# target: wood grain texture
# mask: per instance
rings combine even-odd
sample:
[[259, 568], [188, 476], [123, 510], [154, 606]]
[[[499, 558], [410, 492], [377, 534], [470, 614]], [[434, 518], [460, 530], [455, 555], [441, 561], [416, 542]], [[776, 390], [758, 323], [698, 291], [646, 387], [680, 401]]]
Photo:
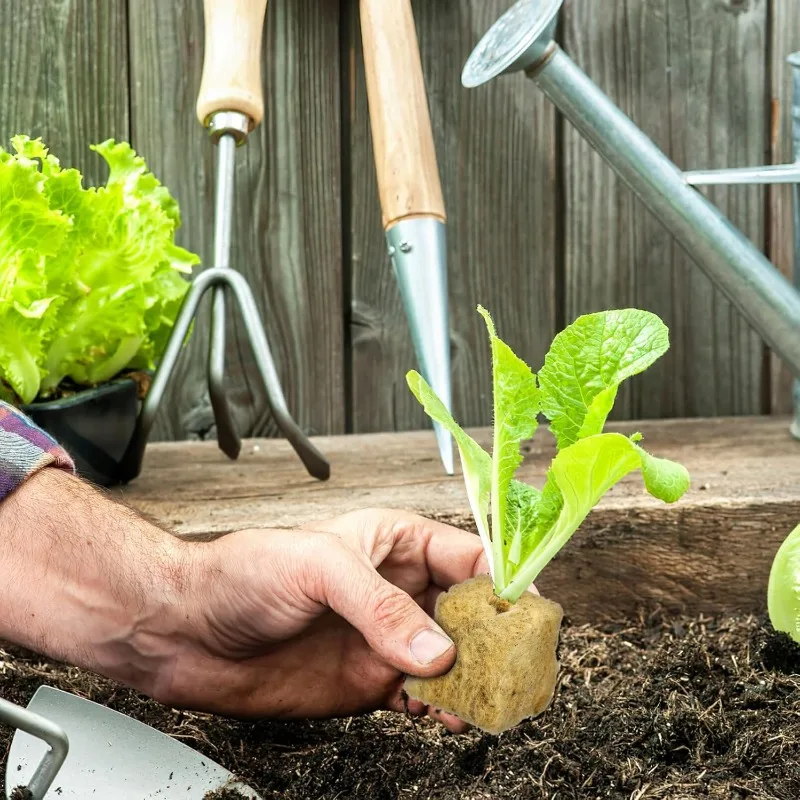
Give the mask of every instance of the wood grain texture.
[[[566, 321], [582, 313], [631, 304], [660, 314], [671, 330], [672, 348], [662, 362], [621, 390], [614, 418], [702, 416], [754, 413], [764, 411], [765, 361], [763, 343], [659, 223], [568, 124], [564, 130], [566, 221]], [[766, 145], [767, 0], [742, 3], [725, 0], [611, 0], [599, 4], [590, 0], [568, 0], [563, 17], [565, 49], [587, 73], [682, 170], [764, 164]], [[702, 191], [759, 247], [764, 246], [764, 190], [758, 187], [714, 188]]]
[[[606, 495], [562, 552], [536, 581], [542, 593], [560, 602], [573, 622], [625, 615], [656, 605], [689, 612], [763, 611], [770, 564], [778, 547], [800, 518], [797, 486], [800, 481], [800, 445], [790, 437], [786, 418], [746, 417], [737, 419], [648, 421], [611, 424], [608, 430], [641, 431], [649, 453], [683, 462], [692, 476], [692, 489], [676, 504], [667, 506], [645, 492], [638, 472], [626, 477]], [[149, 446], [141, 478], [114, 494], [183, 535], [205, 538], [238, 529], [297, 526], [365, 507], [395, 508], [446, 521], [475, 531], [461, 476], [443, 476], [433, 433], [422, 431], [319, 438], [315, 442], [333, 460], [331, 481], [323, 484], [307, 477], [284, 440], [252, 440], [245, 443], [240, 461], [231, 464], [210, 442], [157, 443]], [[551, 437], [542, 432], [524, 447], [525, 459], [518, 477], [540, 486], [553, 453]], [[491, 431], [484, 429], [470, 431], [483, 446], [489, 446]]]
[[[265, 96], [265, 119], [237, 156], [232, 263], [249, 281], [259, 306], [290, 410], [304, 430], [319, 434], [344, 430], [344, 401], [339, 141], [338, 5], [303, 0], [268, 5], [264, 31], [262, 77]], [[204, 27], [201, 0], [179, 0], [169, 3], [144, 0], [131, 4], [131, 50], [133, 141], [178, 198], [184, 215], [180, 242], [199, 253], [209, 266], [213, 245], [214, 150], [194, 115], [202, 68]], [[168, 389], [153, 439], [214, 436], [213, 418], [206, 390], [208, 320], [206, 300], [201, 321]], [[228, 303], [228, 394], [241, 435], [272, 435], [276, 432], [243, 329], [232, 303]]]
[[[505, 0], [441, 0], [435, 3], [418, 0], [413, 5], [448, 223], [448, 264], [453, 365], [453, 400], [456, 419], [468, 425], [487, 424], [491, 418], [490, 360], [485, 327], [475, 308], [480, 302], [495, 316], [501, 336], [524, 358], [538, 367], [556, 329], [555, 274], [557, 230], [557, 194], [555, 117], [552, 107], [520, 75], [471, 91], [460, 86], [461, 67], [478, 40], [509, 3]], [[417, 366], [404, 311], [386, 251], [376, 181], [357, 14], [350, 14], [347, 34], [349, 161], [350, 319], [352, 393], [352, 428], [358, 432], [429, 427], [429, 422], [405, 385], [405, 372]]]
[[216, 112], [235, 111], [249, 117], [254, 128], [262, 121], [264, 110], [264, 97], [261, 76], [263, 26], [267, 0], [204, 0], [204, 17], [205, 29], [203, 69], [196, 110], [199, 122], [204, 126]]
[[[789, 163], [793, 161], [791, 131], [792, 71], [786, 60], [789, 55], [800, 50], [800, 4], [794, 0], [771, 0], [770, 74], [772, 117], [770, 144], [771, 163]], [[769, 187], [769, 258], [789, 279], [793, 281], [794, 260], [792, 188], [786, 185]], [[771, 357], [771, 412], [778, 414], [788, 414], [792, 412], [792, 373], [774, 353]]]
[[433, 216], [444, 221], [446, 216], [443, 201], [426, 91], [411, 0], [359, 0], [362, 47], [375, 164], [384, 229], [411, 216]]
[[85, 177], [85, 185], [95, 185], [108, 177], [105, 162], [88, 147], [109, 138], [125, 141], [129, 136], [129, 101], [127, 35], [127, 3], [123, 0], [83, 0], [69, 3], [40, 0], [0, 0], [0, 146], [10, 147], [9, 138], [17, 133], [41, 138], [64, 165], [78, 168]]

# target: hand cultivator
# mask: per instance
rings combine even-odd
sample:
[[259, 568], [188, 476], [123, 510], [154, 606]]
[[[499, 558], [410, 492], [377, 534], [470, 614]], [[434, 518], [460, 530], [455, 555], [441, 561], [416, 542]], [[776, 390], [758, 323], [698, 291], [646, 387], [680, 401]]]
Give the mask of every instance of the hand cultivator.
[[131, 480], [139, 474], [148, 437], [165, 390], [202, 299], [208, 290], [212, 292], [212, 319], [208, 367], [209, 393], [216, 423], [219, 446], [231, 460], [238, 457], [241, 443], [224, 388], [226, 304], [224, 289], [228, 289], [236, 300], [274, 419], [312, 476], [326, 481], [330, 472], [329, 463], [301, 430], [288, 410], [276, 368], [252, 292], [246, 279], [229, 264], [233, 219], [233, 200], [235, 153], [261, 121], [264, 110], [261, 80], [261, 40], [267, 0], [238, 0], [225, 3], [220, 0], [205, 0], [205, 50], [203, 74], [197, 105], [198, 120], [209, 130], [218, 152], [214, 250], [214, 266], [195, 277], [177, 319], [170, 339], [143, 405], [135, 432], [122, 463], [123, 480]]

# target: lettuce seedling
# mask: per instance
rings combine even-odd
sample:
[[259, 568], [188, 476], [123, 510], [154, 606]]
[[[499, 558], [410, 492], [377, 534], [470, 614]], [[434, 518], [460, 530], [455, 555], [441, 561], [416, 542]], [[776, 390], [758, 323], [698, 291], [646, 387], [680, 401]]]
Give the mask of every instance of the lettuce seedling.
[[768, 585], [768, 613], [773, 628], [777, 631], [787, 633], [795, 642], [800, 643], [800, 525], [798, 525], [783, 542], [776, 554], [771, 568]]
[[[492, 357], [494, 420], [491, 456], [456, 423], [436, 394], [415, 370], [407, 374], [408, 385], [429, 416], [451, 432], [459, 450], [468, 499], [489, 563], [495, 594], [513, 604], [573, 535], [603, 494], [628, 474], [638, 469], [650, 494], [667, 503], [676, 502], [690, 487], [689, 473], [680, 464], [652, 456], [640, 446], [641, 436], [602, 432], [622, 381], [645, 370], [669, 349], [668, 329], [654, 313], [634, 309], [613, 310], [582, 316], [555, 337], [538, 376], [498, 337], [490, 314], [479, 306], [488, 331]], [[522, 458], [519, 445], [535, 435], [540, 414], [546, 418], [558, 448], [541, 489], [514, 479]]]

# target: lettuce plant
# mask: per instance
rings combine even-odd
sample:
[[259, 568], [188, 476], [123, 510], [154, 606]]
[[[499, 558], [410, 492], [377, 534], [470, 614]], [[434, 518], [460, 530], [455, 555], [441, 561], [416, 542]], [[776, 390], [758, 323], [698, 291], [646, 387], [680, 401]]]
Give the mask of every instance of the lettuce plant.
[[[615, 484], [634, 470], [640, 470], [646, 488], [652, 495], [668, 503], [676, 502], [689, 488], [689, 475], [682, 465], [652, 456], [640, 446], [641, 436], [602, 432], [622, 381], [646, 369], [669, 349], [668, 329], [653, 313], [634, 309], [614, 310], [582, 316], [555, 337], [538, 376], [498, 337], [489, 313], [479, 306], [488, 330], [493, 366], [494, 425], [491, 456], [455, 422], [433, 390], [416, 371], [407, 373], [408, 385], [429, 416], [450, 431], [458, 446], [468, 498], [489, 563], [496, 595], [514, 603], [570, 538], [599, 500]], [[546, 418], [558, 448], [541, 489], [514, 479], [522, 458], [519, 445], [535, 435], [541, 414]]]
[[63, 168], [41, 141], [18, 135], [12, 139], [13, 153], [0, 148], [0, 396], [24, 404], [52, 395], [66, 377], [80, 385], [94, 385], [111, 379], [125, 369], [152, 369], [163, 351], [189, 284], [184, 277], [199, 260], [198, 256], [176, 245], [173, 237], [181, 222], [178, 205], [129, 145], [110, 140], [92, 147], [107, 163], [110, 171], [105, 186], [84, 188], [79, 170]]
[[787, 633], [795, 642], [800, 643], [800, 525], [798, 525], [784, 541], [776, 554], [771, 568], [768, 585], [768, 612], [771, 624], [776, 631]]

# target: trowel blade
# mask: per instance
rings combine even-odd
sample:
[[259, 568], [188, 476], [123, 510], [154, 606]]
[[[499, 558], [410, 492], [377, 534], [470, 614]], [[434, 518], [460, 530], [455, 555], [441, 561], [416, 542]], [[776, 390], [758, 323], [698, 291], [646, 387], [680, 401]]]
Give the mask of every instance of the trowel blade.
[[[202, 800], [207, 793], [227, 787], [238, 790], [243, 796], [252, 800], [263, 800], [252, 789], [236, 782], [230, 772], [186, 745], [132, 718], [90, 701], [48, 686], [42, 686], [36, 691], [27, 708], [59, 725], [68, 736], [70, 748], [65, 762], [44, 800], [64, 800], [93, 797], [120, 800], [176, 799], [185, 800]], [[6, 798], [18, 785], [26, 786], [47, 748], [43, 741], [17, 730], [10, 747], [6, 772]]]

